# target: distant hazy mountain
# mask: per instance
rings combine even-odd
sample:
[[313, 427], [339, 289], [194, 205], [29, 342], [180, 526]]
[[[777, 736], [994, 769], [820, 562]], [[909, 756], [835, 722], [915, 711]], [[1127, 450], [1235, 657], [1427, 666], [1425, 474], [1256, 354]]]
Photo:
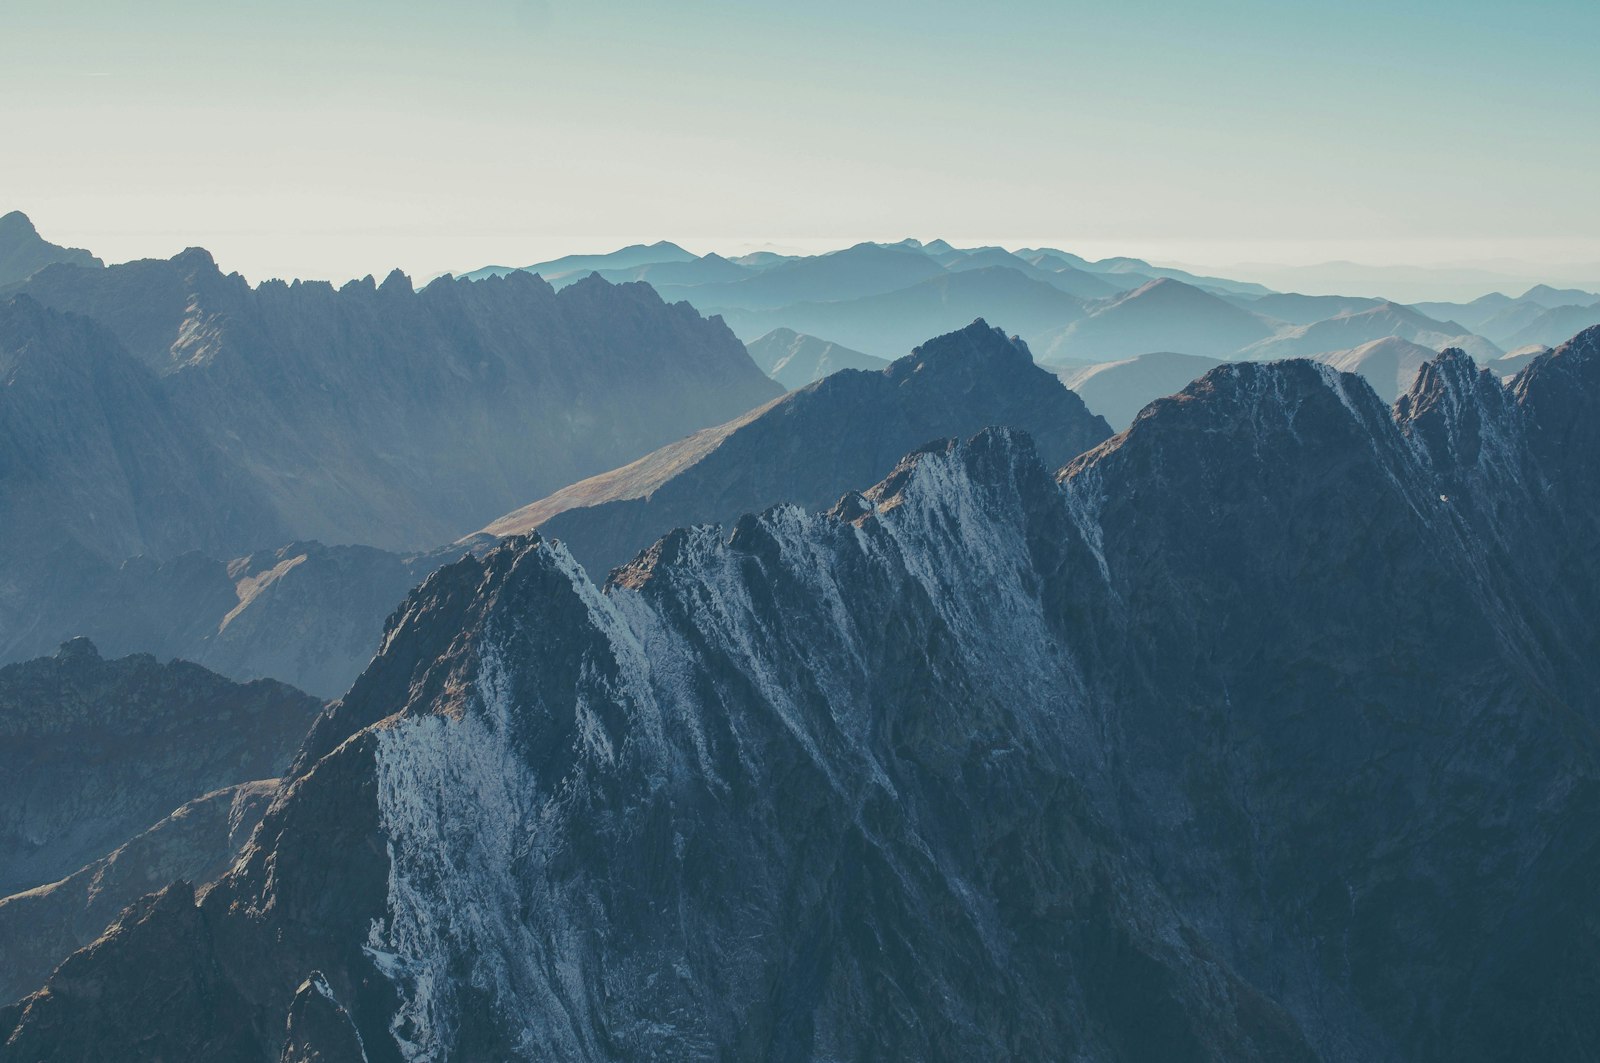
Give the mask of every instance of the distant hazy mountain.
[[284, 768], [323, 703], [279, 682], [261, 681], [239, 685], [188, 662], [161, 663], [146, 655], [103, 660], [88, 639], [67, 643], [53, 656], [0, 668], [0, 841], [0, 896], [53, 882], [105, 854], [191, 799], [240, 782], [277, 776]]
[[1585, 329], [1600, 322], [1600, 302], [1589, 305], [1566, 305], [1547, 310], [1533, 318], [1525, 325], [1507, 337], [1504, 344], [1508, 348], [1519, 348], [1536, 345], [1550, 347], [1556, 346]]
[[1217, 357], [1228, 355], [1273, 333], [1273, 324], [1212, 294], [1180, 281], [1162, 278], [1113, 299], [1091, 306], [1087, 316], [1042, 336], [1034, 347], [1037, 357], [1046, 362], [1064, 358], [1097, 361], [1117, 360], [1153, 351], [1173, 351]]
[[[98, 270], [51, 266], [21, 288], [28, 295], [0, 315], [0, 360], [11, 384], [0, 396], [11, 412], [0, 471], [10, 489], [31, 492], [27, 529], [9, 527], [1, 536], [38, 538], [43, 520], [109, 560], [144, 552], [167, 558], [192, 548], [225, 558], [297, 538], [418, 550], [456, 538], [516, 504], [637, 456], [707, 424], [720, 423], [780, 393], [729, 331], [683, 305], [667, 306], [649, 285], [584, 280], [559, 292], [527, 272], [476, 282], [439, 279], [418, 292], [398, 271], [378, 286], [371, 278], [345, 285], [268, 282], [252, 289], [239, 275], [224, 276], [205, 252], [192, 249], [169, 261], [145, 261]], [[103, 330], [41, 310], [33, 301], [94, 318]], [[60, 337], [65, 353], [8, 334]], [[126, 499], [120, 510], [91, 499]]]
[[979, 320], [960, 331], [928, 341], [880, 372], [841, 371], [727, 424], [704, 431], [627, 466], [571, 486], [494, 522], [484, 531], [504, 537], [538, 528], [544, 536], [560, 538], [597, 579], [677, 526], [733, 522], [738, 516], [784, 502], [820, 508], [884, 475], [907, 449], [933, 438], [970, 433], [988, 425], [1014, 426], [1032, 432], [1045, 459], [1060, 464], [1111, 435], [1108, 425], [1046, 371], [1035, 365], [1026, 347]]
[[713, 253], [698, 258], [657, 262], [636, 266], [593, 270], [584, 268], [542, 275], [558, 289], [596, 272], [604, 279], [613, 283], [644, 281], [660, 289], [670, 286], [698, 285], [734, 282], [757, 274], [761, 270], [734, 262]]
[[69, 248], [50, 243], [40, 236], [30, 219], [22, 212], [14, 211], [0, 217], [0, 286], [22, 281], [47, 265], [61, 263], [97, 269], [103, 265], [100, 259], [83, 249]]
[[1334, 351], [1346, 351], [1378, 339], [1395, 336], [1434, 350], [1450, 347], [1460, 347], [1481, 361], [1487, 361], [1503, 353], [1498, 347], [1454, 322], [1434, 320], [1409, 307], [1385, 302], [1366, 310], [1342, 314], [1325, 320], [1284, 330], [1239, 351], [1243, 359], [1270, 360], [1297, 357], [1310, 357]]
[[1600, 274], [1600, 265], [1582, 267], [1582, 275], [1554, 278], [1538, 270], [1508, 270], [1474, 267], [1389, 265], [1377, 266], [1346, 261], [1336, 261], [1307, 265], [1250, 263], [1233, 266], [1228, 272], [1241, 277], [1247, 277], [1278, 290], [1326, 294], [1348, 294], [1381, 295], [1392, 300], [1416, 304], [1428, 302], [1460, 301], [1468, 294], [1512, 291], [1541, 280], [1558, 280], [1564, 284], [1576, 284], [1586, 288], [1593, 287], [1593, 278]]
[[855, 349], [888, 359], [901, 356], [932, 333], [957, 328], [979, 316], [1002, 320], [1030, 343], [1057, 327], [1084, 315], [1084, 302], [1050, 284], [1030, 278], [1013, 269], [992, 267], [968, 271], [945, 272], [908, 288], [859, 299], [794, 304], [765, 312], [730, 308], [701, 308], [719, 313], [738, 336], [751, 340], [779, 327], [826, 337]]
[[1552, 309], [1569, 306], [1592, 306], [1600, 304], [1600, 293], [1576, 289], [1558, 289], [1542, 283], [1529, 289], [1519, 297], [1521, 301], [1530, 302]]
[[[1063, 382], [1082, 397], [1091, 410], [1102, 415], [1119, 431], [1129, 425], [1139, 411], [1155, 399], [1177, 393], [1221, 362], [1214, 358], [1164, 352], [1145, 354], [1131, 359], [1056, 371]], [[1391, 336], [1349, 350], [1318, 353], [1315, 358], [1340, 370], [1363, 376], [1385, 402], [1392, 402], [1410, 387], [1422, 365], [1437, 356], [1438, 351]], [[1502, 374], [1509, 365], [1496, 368]]]
[[1500, 357], [1485, 364], [1487, 368], [1505, 379], [1513, 376], [1539, 357], [1552, 349], [1541, 345], [1532, 345], [1515, 349]]
[[1127, 359], [1068, 369], [1053, 369], [1064, 384], [1080, 396], [1091, 411], [1105, 418], [1115, 432], [1125, 429], [1142, 409], [1155, 399], [1176, 393], [1222, 362], [1217, 358], [1169, 352], [1152, 352]]
[[1030, 262], [1025, 258], [996, 247], [949, 253], [939, 259], [949, 271], [961, 271], [997, 267], [1014, 269], [1031, 279], [1038, 280], [1083, 299], [1089, 300], [1109, 297], [1136, 285], [1117, 284], [1103, 276], [1065, 264], [1059, 264], [1057, 268], [1045, 268]]
[[[1081, 300], [1108, 300], [1164, 277], [1244, 300], [1268, 293], [1261, 285], [1198, 275], [1129, 258], [1094, 261], [1047, 247], [1014, 252], [998, 246], [958, 248], [941, 239], [926, 243], [910, 238], [892, 243], [864, 243], [826, 254], [797, 256], [757, 253], [730, 260], [712, 254], [697, 260], [672, 244], [675, 254], [660, 262], [640, 262], [656, 250], [639, 246], [604, 256], [575, 256], [533, 266], [559, 289], [597, 270], [606, 280], [643, 280], [655, 285], [666, 300], [685, 300], [703, 313], [720, 315], [748, 342], [778, 327], [820, 335], [880, 357], [898, 357], [923, 337], [980, 316], [1006, 321], [1033, 342], [1081, 317], [1078, 306], [1041, 292], [1044, 288]], [[505, 272], [498, 266], [468, 276]], [[1057, 351], [1058, 361], [1075, 356]], [[982, 279], [960, 279], [969, 273]]]
[[945, 268], [921, 251], [864, 243], [840, 251], [783, 262], [732, 283], [685, 286], [663, 285], [662, 296], [672, 299], [686, 299], [704, 312], [710, 307], [727, 307], [745, 310], [765, 310], [800, 303], [852, 300], [902, 289], [945, 273]]
[[520, 271], [540, 274], [546, 277], [582, 271], [584, 275], [592, 271], [631, 269], [658, 263], [693, 261], [696, 256], [668, 240], [647, 245], [641, 244], [631, 245], [610, 253], [593, 255], [570, 255], [521, 267], [489, 266], [463, 274], [463, 278], [476, 280]]
[[784, 254], [768, 251], [756, 251], [730, 259], [736, 264], [757, 269], [765, 269], [792, 260], [797, 256]]
[[1435, 359], [1440, 352], [1395, 336], [1387, 336], [1348, 350], [1318, 354], [1318, 359], [1344, 372], [1356, 373], [1365, 378], [1383, 401], [1391, 403], [1410, 389], [1423, 365]]
[[1411, 304], [1413, 309], [1436, 320], [1453, 320], [1489, 338], [1494, 338], [1481, 331], [1482, 326], [1496, 315], [1514, 306], [1521, 305], [1519, 300], [1498, 292], [1492, 292], [1468, 302], [1418, 302]]
[[790, 329], [779, 328], [745, 345], [758, 366], [788, 390], [803, 387], [841, 369], [880, 371], [889, 364], [887, 360], [862, 353], [814, 336], [797, 333]]
[[1381, 304], [1382, 299], [1339, 296], [1317, 296], [1294, 293], [1273, 293], [1259, 296], [1234, 296], [1229, 299], [1237, 306], [1268, 318], [1295, 324], [1308, 324], [1339, 315], [1371, 309]]
[[1509, 301], [1493, 314], [1474, 325], [1474, 331], [1500, 346], [1515, 346], [1517, 336], [1551, 310], [1538, 303], [1524, 300]]
[[1132, 290], [1154, 279], [1165, 278], [1177, 280], [1214, 291], [1240, 294], [1261, 295], [1269, 293], [1270, 289], [1259, 284], [1212, 276], [1198, 275], [1182, 269], [1157, 266], [1139, 259], [1126, 257], [1115, 257], [1092, 261], [1070, 253], [1051, 248], [1020, 249], [1016, 254], [1034, 262], [1042, 257], [1110, 279], [1122, 275], [1129, 275], [1137, 282], [1124, 285], [1124, 290]]

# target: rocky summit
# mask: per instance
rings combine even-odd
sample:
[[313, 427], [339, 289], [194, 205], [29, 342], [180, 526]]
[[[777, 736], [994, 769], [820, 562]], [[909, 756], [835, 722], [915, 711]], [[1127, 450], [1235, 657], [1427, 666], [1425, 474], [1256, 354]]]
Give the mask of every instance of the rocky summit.
[[30, 219], [20, 211], [12, 211], [0, 217], [0, 287], [22, 281], [47, 266], [59, 263], [98, 269], [103, 265], [100, 259], [83, 249], [65, 247], [51, 243], [41, 236]]
[[368, 670], [317, 724], [239, 863], [207, 889], [178, 883], [128, 909], [112, 931], [64, 963], [41, 990], [0, 1013], [5, 1059], [318, 1060], [768, 1058], [1360, 1060], [1586, 1059], [1600, 1036], [1600, 943], [1590, 909], [1600, 861], [1600, 569], [1588, 548], [1600, 519], [1600, 330], [1590, 330], [1502, 384], [1455, 350], [1435, 358], [1392, 409], [1362, 379], [1310, 361], [1219, 366], [1053, 476], [1026, 435], [1003, 428], [915, 449], [877, 486], [818, 513], [783, 505], [719, 529], [674, 531], [598, 589], [563, 546], [529, 536], [440, 569], [410, 597]]

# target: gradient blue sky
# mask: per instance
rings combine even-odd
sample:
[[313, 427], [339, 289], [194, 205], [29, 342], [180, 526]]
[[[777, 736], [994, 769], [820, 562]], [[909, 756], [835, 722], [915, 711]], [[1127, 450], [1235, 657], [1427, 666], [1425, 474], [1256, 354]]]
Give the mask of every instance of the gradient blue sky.
[[25, 209], [51, 238], [91, 247], [110, 259], [166, 254], [198, 242], [247, 276], [354, 276], [398, 265], [419, 276], [669, 237], [695, 249], [812, 248], [914, 235], [977, 243], [1036, 244], [1220, 265], [1245, 261], [1600, 262], [1600, 3], [1358, 2], [1098, 0], [1094, 3], [582, 3], [470, 0], [455, 3], [0, 0], [0, 209]]

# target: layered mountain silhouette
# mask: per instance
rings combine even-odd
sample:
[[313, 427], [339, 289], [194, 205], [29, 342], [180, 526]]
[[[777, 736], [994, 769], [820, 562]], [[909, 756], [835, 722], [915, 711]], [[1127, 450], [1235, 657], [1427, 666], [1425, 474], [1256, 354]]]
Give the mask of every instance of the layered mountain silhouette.
[[1518, 298], [1522, 301], [1534, 303], [1550, 310], [1572, 305], [1589, 306], [1600, 304], [1600, 292], [1588, 291], [1573, 288], [1559, 289], [1540, 283], [1530, 288]]
[[1307, 295], [1296, 293], [1271, 293], [1257, 296], [1235, 296], [1230, 300], [1240, 307], [1265, 317], [1293, 324], [1310, 324], [1337, 316], [1365, 311], [1381, 305], [1384, 299], [1320, 295]]
[[1177, 280], [1162, 278], [1092, 308], [1085, 317], [1043, 336], [1035, 347], [1039, 358], [1047, 362], [1065, 359], [1111, 361], [1150, 352], [1169, 351], [1216, 357], [1230, 354], [1272, 334], [1275, 325], [1210, 293]]
[[1240, 353], [1242, 358], [1260, 360], [1315, 356], [1330, 351], [1348, 350], [1374, 340], [1393, 336], [1436, 350], [1450, 345], [1465, 349], [1476, 358], [1487, 361], [1504, 353], [1499, 348], [1452, 321], [1438, 322], [1411, 308], [1391, 303], [1382, 303], [1365, 310], [1353, 311], [1281, 332], [1244, 348]]
[[886, 360], [846, 348], [827, 340], [794, 332], [790, 329], [778, 328], [745, 345], [752, 358], [761, 369], [788, 390], [800, 388], [842, 369], [880, 370], [888, 364]]
[[1506, 337], [1505, 344], [1510, 350], [1532, 346], [1551, 346], [1563, 342], [1565, 338], [1596, 324], [1600, 324], [1600, 301], [1589, 305], [1570, 305], [1549, 309], [1532, 317], [1521, 327]]
[[583, 276], [595, 271], [636, 269], [664, 263], [685, 263], [695, 260], [696, 256], [670, 241], [659, 241], [650, 245], [640, 244], [630, 245], [610, 253], [591, 255], [570, 255], [521, 267], [489, 266], [463, 274], [464, 279], [477, 280], [519, 272], [536, 273], [548, 278], [569, 275]]
[[90, 268], [100, 268], [104, 263], [86, 250], [59, 246], [45, 240], [37, 231], [31, 220], [18, 210], [0, 216], [0, 287], [22, 281], [47, 266], [62, 263]]
[[1318, 355], [1318, 359], [1343, 372], [1362, 375], [1385, 402], [1393, 402], [1409, 390], [1423, 367], [1437, 357], [1439, 351], [1393, 336], [1366, 343], [1346, 351], [1337, 351]]
[[[528, 267], [560, 287], [596, 272], [609, 281], [649, 281], [668, 299], [685, 299], [705, 314], [721, 316], [746, 343], [779, 329], [822, 337], [877, 357], [897, 358], [931, 332], [952, 328], [979, 316], [1006, 321], [1046, 362], [1119, 361], [1149, 353], [1169, 352], [1230, 359], [1297, 357], [1347, 350], [1390, 334], [1437, 349], [1459, 345], [1485, 362], [1552, 305], [1583, 302], [1586, 293], [1540, 287], [1517, 298], [1494, 292], [1470, 303], [1432, 303], [1409, 309], [1382, 298], [1274, 292], [1259, 284], [1197, 274], [1132, 258], [1089, 259], [1055, 248], [956, 247], [947, 242], [907, 239], [894, 243], [864, 243], [826, 254], [804, 256], [762, 252], [730, 259], [713, 254], [697, 257], [676, 245], [660, 245], [660, 261], [646, 262], [653, 250], [640, 244], [608, 255], [570, 257]], [[1544, 342], [1560, 342], [1579, 326], [1551, 338], [1559, 328], [1553, 318], [1543, 333]]]
[[959, 331], [928, 341], [879, 372], [842, 371], [724, 425], [703, 431], [619, 469], [580, 482], [494, 521], [484, 532], [501, 537], [539, 529], [545, 537], [557, 537], [596, 578], [627, 561], [673, 527], [732, 522], [740, 516], [784, 501], [818, 509], [882, 476], [909, 449], [936, 437], [968, 434], [994, 424], [1030, 431], [1047, 460], [1058, 465], [1109, 437], [1109, 426], [1033, 361], [1025, 345], [980, 320]]
[[1600, 1032], [1589, 989], [1600, 977], [1600, 946], [1588, 896], [1600, 865], [1599, 565], [1578, 545], [1600, 532], [1600, 330], [1589, 330], [1503, 384], [1455, 349], [1432, 359], [1392, 409], [1360, 378], [1308, 361], [1219, 366], [1053, 476], [1024, 435], [1004, 428], [916, 449], [881, 484], [818, 515], [787, 505], [718, 529], [675, 531], [599, 590], [560, 545], [529, 537], [442, 568], [413, 594], [368, 670], [311, 731], [280, 794], [235, 866], [207, 890], [180, 882], [128, 909], [114, 930], [61, 965], [44, 990], [0, 1012], [7, 1059], [106, 1059], [127, 1043], [160, 1058], [318, 1058], [594, 1058], [725, 1057], [1470, 1060], [1584, 1058]]
[[1028, 341], [1084, 314], [1084, 301], [1051, 284], [1000, 266], [942, 273], [905, 288], [875, 295], [826, 301], [797, 303], [771, 310], [754, 310], [714, 304], [702, 308], [720, 315], [737, 334], [751, 340], [781, 327], [824, 337], [872, 355], [889, 359], [900, 357], [931, 333], [954, 329], [980, 316], [1006, 321], [1008, 326]]

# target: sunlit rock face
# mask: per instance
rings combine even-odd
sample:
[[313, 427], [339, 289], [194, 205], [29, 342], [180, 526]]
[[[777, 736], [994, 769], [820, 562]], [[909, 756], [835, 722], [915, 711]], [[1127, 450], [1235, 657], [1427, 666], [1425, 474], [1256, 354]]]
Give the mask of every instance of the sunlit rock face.
[[1307, 362], [1219, 367], [1053, 477], [1023, 434], [1002, 430], [918, 449], [879, 485], [820, 514], [782, 506], [724, 528], [673, 532], [599, 589], [560, 545], [527, 537], [438, 570], [398, 613], [372, 666], [310, 732], [286, 786], [238, 866], [198, 901], [171, 890], [61, 969], [46, 991], [4, 1012], [9, 1058], [95, 1058], [105, 1030], [136, 1031], [152, 1055], [259, 1059], [358, 1042], [367, 1059], [732, 1058], [1426, 1059], [1582, 1058], [1600, 1030], [1588, 989], [1600, 974], [1590, 886], [1600, 866], [1596, 563], [1568, 537], [1596, 525], [1600, 332], [1540, 359], [1504, 388], [1457, 353], [1440, 356], [1392, 410], [1359, 378]]

